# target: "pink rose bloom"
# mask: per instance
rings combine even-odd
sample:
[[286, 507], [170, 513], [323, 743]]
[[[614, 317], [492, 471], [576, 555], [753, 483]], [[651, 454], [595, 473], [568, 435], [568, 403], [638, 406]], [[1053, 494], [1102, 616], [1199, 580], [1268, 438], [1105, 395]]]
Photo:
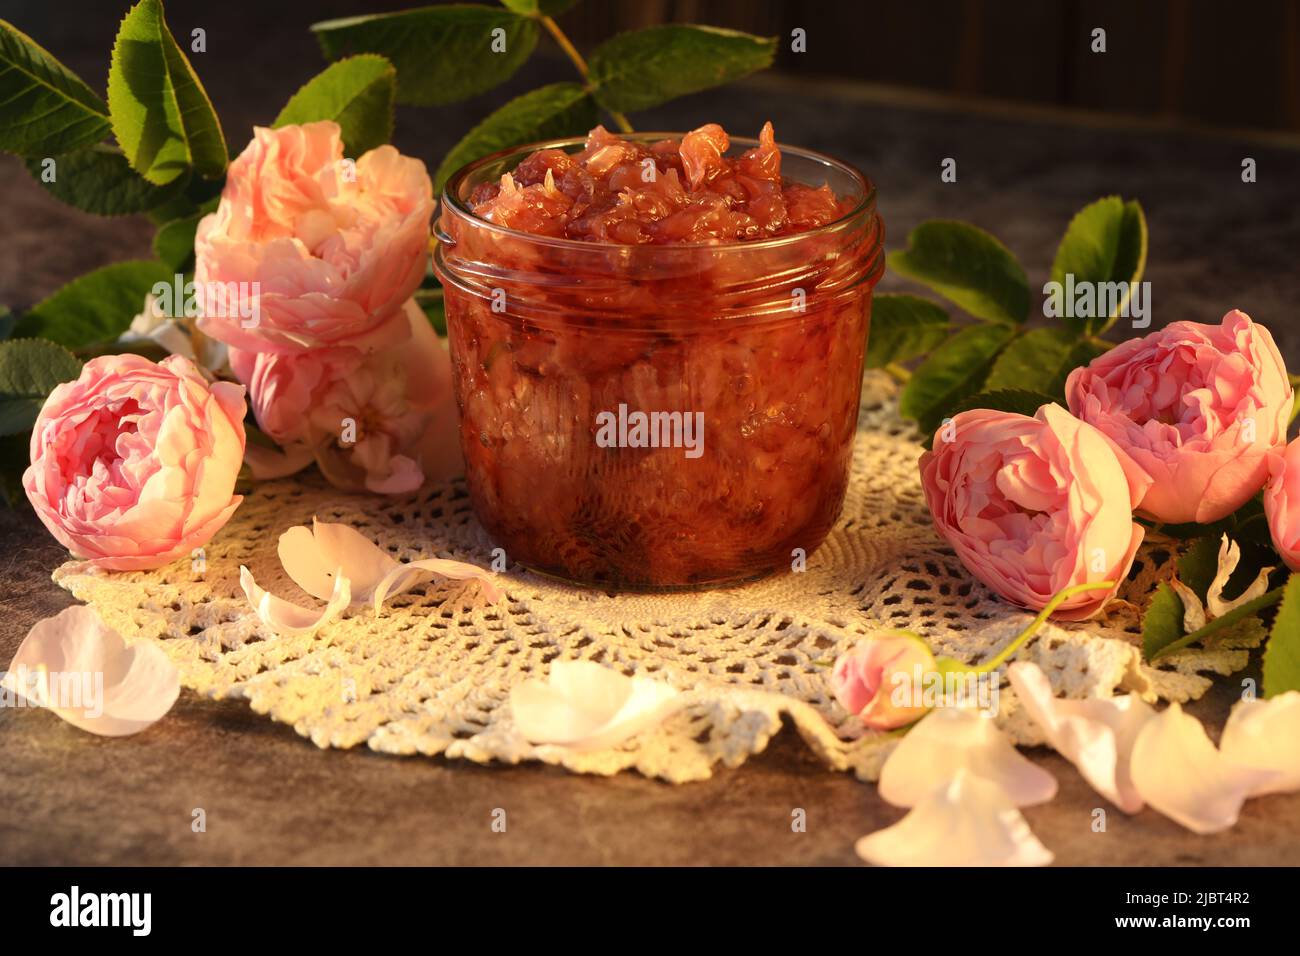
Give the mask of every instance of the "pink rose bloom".
[[31, 464], [22, 477], [25, 490], [42, 523], [76, 556], [108, 570], [136, 570], [160, 567], [207, 543], [231, 516], [242, 499], [232, 493], [242, 463], [245, 440], [243, 387], [230, 383], [210, 384], [188, 359], [174, 355], [156, 364], [136, 354], [95, 357], [84, 365], [78, 380], [58, 386], [49, 396], [33, 428], [30, 446]]
[[[460, 464], [449, 355], [420, 309], [412, 300], [401, 314], [409, 337], [400, 346], [368, 353], [341, 347], [291, 355], [231, 350], [230, 361], [236, 376], [248, 386], [252, 407], [261, 429], [277, 442], [300, 467], [314, 458], [329, 481], [344, 489], [403, 494], [421, 486], [426, 479], [450, 477]], [[249, 460], [257, 475], [257, 457]]]
[[433, 201], [431, 181], [421, 160], [404, 157], [385, 144], [354, 161], [344, 159], [338, 124], [323, 121], [277, 129], [255, 128], [253, 140], [230, 165], [218, 210], [202, 219], [196, 232], [196, 283], [210, 301], [216, 284], [258, 283], [261, 291], [251, 296], [255, 317], [245, 318], [232, 307], [206, 306], [198, 327], [210, 337], [243, 350], [294, 353], [319, 347], [344, 346], [367, 349], [394, 344], [406, 336], [400, 310], [425, 275]]
[[[1145, 489], [1145, 476], [1129, 463], [1124, 463], [1097, 429], [1073, 417], [1057, 404], [1042, 405], [1035, 417], [981, 409], [960, 413], [935, 436], [934, 450], [923, 454], [919, 462], [924, 493], [937, 529], [973, 575], [1005, 599], [1026, 609], [1041, 610], [1056, 593], [1074, 585], [1107, 581], [1123, 582], [1144, 533], [1133, 521], [1131, 504]], [[1053, 616], [1066, 620], [1081, 620], [1098, 612], [1115, 591], [1087, 591], [1063, 602]]]
[[1066, 394], [1071, 411], [1103, 432], [1152, 479], [1136, 510], [1160, 522], [1213, 522], [1234, 512], [1262, 488], [1268, 476], [1268, 454], [1284, 443], [1293, 394], [1282, 359], [1268, 330], [1237, 310], [1226, 313], [1220, 326], [1178, 321], [1145, 337], [1124, 342], [1068, 376]]
[[831, 675], [831, 689], [837, 701], [849, 712], [858, 715], [864, 724], [873, 729], [888, 730], [912, 723], [926, 714], [930, 708], [917, 703], [923, 688], [917, 684], [917, 667], [921, 676], [936, 671], [935, 658], [926, 644], [914, 635], [900, 631], [889, 631], [865, 639], [837, 659]]
[[1290, 569], [1300, 571], [1300, 439], [1296, 439], [1280, 451], [1276, 450], [1269, 455], [1270, 479], [1264, 493], [1264, 508], [1274, 546]]

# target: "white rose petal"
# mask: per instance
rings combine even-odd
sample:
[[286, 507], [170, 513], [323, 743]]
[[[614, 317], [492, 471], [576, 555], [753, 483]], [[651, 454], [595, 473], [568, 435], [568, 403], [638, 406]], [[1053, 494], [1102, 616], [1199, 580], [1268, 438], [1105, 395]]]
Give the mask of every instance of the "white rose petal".
[[1132, 781], [1131, 772], [1133, 748], [1141, 728], [1155, 716], [1155, 711], [1135, 694], [1118, 697], [1075, 700], [1055, 698], [1047, 677], [1037, 665], [1018, 661], [1008, 668], [1010, 683], [1029, 716], [1043, 730], [1049, 744], [1072, 763], [1096, 791], [1127, 813], [1136, 813], [1143, 807], [1143, 801]]
[[855, 846], [856, 853], [865, 861], [882, 866], [941, 866], [964, 867], [1009, 866], [1043, 866], [1052, 862], [1053, 856], [1033, 834], [1024, 818], [1001, 786], [960, 768], [948, 784], [932, 792], [896, 824], [859, 839]]
[[1199, 720], [1185, 713], [1177, 702], [1146, 723], [1138, 734], [1132, 753], [1132, 781], [1141, 797], [1156, 810], [1198, 834], [1214, 833], [1234, 826], [1245, 798], [1280, 777], [1275, 771], [1251, 769], [1234, 764], [1214, 747]]
[[76, 604], [34, 625], [20, 646], [0, 683], [8, 693], [49, 709], [76, 727], [101, 736], [124, 736], [144, 730], [165, 715], [175, 703], [180, 689], [178, 672], [163, 650], [150, 641], [139, 641], [128, 645], [119, 633], [106, 626], [91, 607]]
[[943, 707], [931, 711], [910, 730], [887, 758], [882, 768], [879, 784], [880, 797], [895, 806], [914, 807], [953, 782], [962, 771], [984, 778], [1002, 789], [1014, 806], [1030, 806], [1051, 800], [1057, 792], [1057, 783], [1052, 775], [1019, 754], [996, 726], [990, 713], [967, 708]]
[[1278, 777], [1262, 782], [1250, 792], [1251, 796], [1300, 790], [1300, 691], [1293, 690], [1266, 700], [1252, 699], [1239, 701], [1232, 709], [1220, 741], [1220, 753], [1232, 764], [1275, 771]]
[[349, 580], [352, 605], [371, 603], [377, 613], [385, 599], [405, 592], [429, 579], [476, 580], [480, 582], [482, 595], [487, 602], [496, 603], [502, 595], [490, 572], [469, 563], [433, 558], [400, 563], [349, 525], [314, 521], [311, 530], [302, 525], [291, 528], [279, 538], [278, 553], [287, 574], [305, 591], [322, 600], [329, 600], [334, 590], [334, 574], [340, 573]]
[[327, 607], [317, 610], [303, 607], [281, 598], [266, 591], [259, 586], [248, 569], [241, 565], [240, 572], [241, 587], [260, 620], [279, 636], [309, 636], [338, 617], [350, 604], [350, 586], [347, 578], [340, 573], [335, 573], [333, 589]]
[[628, 677], [610, 668], [588, 661], [557, 661], [551, 664], [549, 681], [529, 680], [513, 688], [510, 695], [510, 704], [516, 727], [524, 738], [535, 744], [555, 744], [578, 750], [593, 750], [611, 747], [662, 721], [679, 703], [677, 691], [664, 682], [640, 676]]

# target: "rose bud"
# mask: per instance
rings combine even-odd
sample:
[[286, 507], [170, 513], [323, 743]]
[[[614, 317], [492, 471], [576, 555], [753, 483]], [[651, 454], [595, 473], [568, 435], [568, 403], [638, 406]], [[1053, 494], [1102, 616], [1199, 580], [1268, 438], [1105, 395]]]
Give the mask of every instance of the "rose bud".
[[917, 684], [917, 673], [923, 676], [936, 670], [935, 657], [925, 643], [916, 636], [904, 631], [887, 631], [863, 640], [836, 660], [830, 679], [832, 692], [839, 703], [849, 712], [858, 716], [867, 727], [880, 730], [894, 729], [916, 721], [931, 708], [920, 703], [922, 687]]

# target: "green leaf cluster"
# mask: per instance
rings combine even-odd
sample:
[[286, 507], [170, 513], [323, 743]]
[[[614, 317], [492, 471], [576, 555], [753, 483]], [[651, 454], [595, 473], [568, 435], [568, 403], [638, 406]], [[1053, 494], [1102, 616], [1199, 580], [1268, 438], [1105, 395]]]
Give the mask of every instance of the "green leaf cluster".
[[332, 60], [363, 53], [381, 54], [396, 67], [398, 103], [420, 106], [439, 105], [475, 97], [504, 83], [530, 58], [542, 32], [552, 33], [579, 73], [576, 81], [551, 84], [516, 97], [493, 111], [461, 138], [442, 161], [435, 176], [435, 190], [441, 190], [452, 173], [464, 165], [494, 152], [541, 140], [581, 136], [597, 123], [602, 108], [619, 128], [630, 129], [624, 113], [647, 109], [672, 99], [729, 82], [771, 65], [777, 39], [705, 26], [678, 23], [622, 33], [597, 46], [584, 60], [552, 19], [575, 5], [577, 0], [502, 0], [502, 5], [451, 4], [324, 21], [311, 26], [323, 53]]
[[[873, 305], [868, 365], [889, 369], [905, 381], [899, 407], [928, 434], [958, 411], [983, 407], [1034, 413], [1030, 401], [1063, 403], [1065, 382], [1071, 371], [1090, 362], [1112, 346], [1101, 338], [1125, 305], [1121, 300], [1111, 315], [1085, 320], [1062, 319], [1045, 326], [1027, 327], [1034, 299], [1024, 268], [1009, 249], [990, 234], [968, 223], [952, 220], [932, 220], [919, 224], [909, 235], [907, 248], [889, 254], [889, 269], [925, 287], [960, 309], [972, 321], [954, 322], [939, 303], [914, 296], [879, 295]], [[1140, 205], [1135, 201], [1106, 196], [1075, 214], [1058, 246], [1051, 277], [1054, 283], [1071, 274], [1079, 282], [1140, 282], [1146, 259], [1147, 229]], [[910, 373], [901, 364], [920, 359]]]

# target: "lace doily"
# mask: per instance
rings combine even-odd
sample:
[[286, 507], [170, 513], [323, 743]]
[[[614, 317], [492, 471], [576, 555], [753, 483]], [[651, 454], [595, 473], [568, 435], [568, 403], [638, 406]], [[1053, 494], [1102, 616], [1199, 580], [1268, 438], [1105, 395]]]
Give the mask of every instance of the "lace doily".
[[[925, 636], [938, 652], [971, 662], [985, 661], [1026, 625], [1032, 615], [1007, 606], [974, 580], [932, 529], [917, 477], [917, 433], [897, 415], [892, 383], [881, 375], [867, 375], [852, 476], [842, 516], [824, 545], [807, 559], [807, 569], [736, 588], [690, 593], [615, 595], [575, 588], [515, 567], [501, 575], [508, 598], [492, 608], [467, 608], [459, 584], [430, 585], [399, 597], [379, 616], [359, 607], [310, 638], [277, 638], [257, 621], [239, 589], [239, 565], [247, 564], [264, 588], [312, 605], [283, 572], [274, 547], [282, 530], [313, 518], [350, 523], [401, 560], [437, 555], [490, 566], [493, 545], [478, 525], [460, 481], [401, 499], [345, 495], [312, 476], [258, 485], [207, 550], [202, 570], [183, 562], [152, 572], [101, 572], [72, 560], [53, 573], [56, 582], [93, 606], [128, 639], [156, 639], [178, 666], [184, 686], [217, 698], [244, 698], [254, 710], [290, 725], [321, 747], [369, 746], [376, 751], [512, 762], [538, 760], [586, 773], [611, 774], [628, 768], [676, 783], [708, 777], [719, 762], [733, 768], [763, 748], [786, 716], [829, 767], [872, 780], [895, 738], [864, 731], [828, 694], [828, 662], [876, 627], [909, 628]], [[1141, 551], [1138, 569], [1104, 618], [1079, 625], [1047, 625], [1020, 656], [1044, 667], [1057, 692], [1076, 697], [1134, 690], [1151, 699], [1186, 700], [1203, 694], [1211, 675], [1239, 671], [1264, 634], [1257, 621], [1229, 630], [1211, 648], [1187, 650], [1152, 667], [1141, 661], [1138, 610], [1174, 555], [1150, 544]], [[515, 731], [508, 702], [511, 685], [541, 675], [556, 658], [587, 658], [622, 670], [655, 675], [687, 693], [688, 705], [665, 722], [616, 748], [586, 753], [529, 744]], [[999, 700], [999, 721], [1018, 744], [1041, 742], [1005, 686]]]

